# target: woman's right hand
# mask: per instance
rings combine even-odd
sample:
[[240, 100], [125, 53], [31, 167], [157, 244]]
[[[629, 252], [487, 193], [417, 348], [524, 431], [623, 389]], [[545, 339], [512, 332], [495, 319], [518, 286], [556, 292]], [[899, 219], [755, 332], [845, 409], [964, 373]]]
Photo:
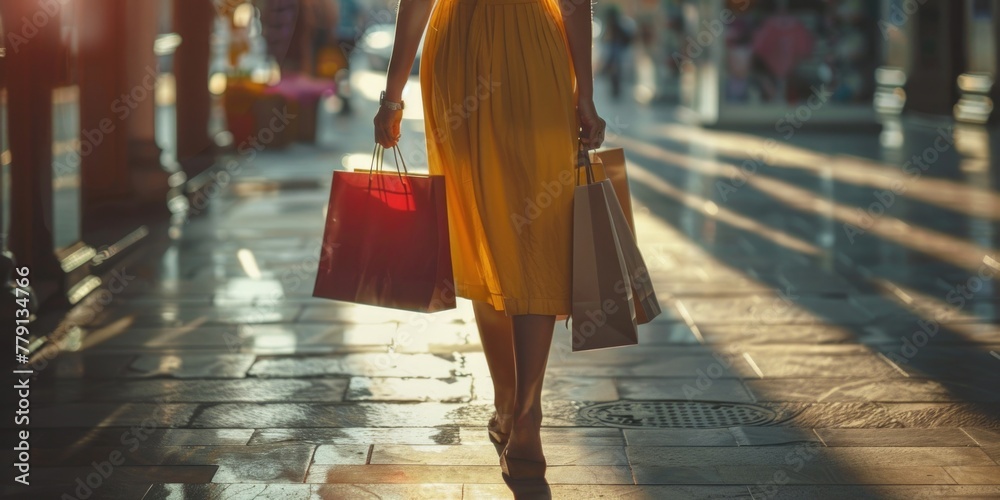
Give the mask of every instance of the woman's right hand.
[[402, 110], [391, 110], [386, 107], [381, 106], [374, 120], [374, 130], [375, 142], [387, 149], [391, 148], [397, 144], [400, 138], [400, 126], [402, 118]]
[[593, 100], [586, 100], [578, 103], [577, 110], [579, 121], [581, 126], [580, 135], [580, 141], [590, 149], [598, 149], [603, 143], [605, 135], [606, 123], [597, 113]]

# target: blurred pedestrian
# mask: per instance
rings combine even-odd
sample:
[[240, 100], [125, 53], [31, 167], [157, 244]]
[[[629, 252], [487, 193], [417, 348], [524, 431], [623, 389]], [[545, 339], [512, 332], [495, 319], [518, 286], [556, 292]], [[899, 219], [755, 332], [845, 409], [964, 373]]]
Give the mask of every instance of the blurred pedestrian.
[[606, 10], [603, 31], [603, 40], [605, 48], [605, 57], [602, 71], [610, 80], [612, 97], [616, 99], [620, 98], [624, 66], [625, 55], [635, 36], [634, 28], [625, 18], [617, 6], [613, 5]]

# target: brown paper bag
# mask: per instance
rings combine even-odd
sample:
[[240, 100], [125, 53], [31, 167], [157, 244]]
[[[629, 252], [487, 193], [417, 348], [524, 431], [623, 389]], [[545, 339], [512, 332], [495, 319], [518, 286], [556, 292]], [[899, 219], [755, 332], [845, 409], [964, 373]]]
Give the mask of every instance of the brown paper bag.
[[576, 186], [574, 193], [573, 274], [572, 301], [572, 351], [581, 351], [638, 344], [637, 328], [631, 283], [619, 240], [609, 202], [615, 199], [610, 180]]
[[634, 237], [636, 236], [631, 199], [624, 152], [623, 148], [615, 148], [591, 152], [591, 158], [595, 168], [595, 175], [598, 180], [605, 178], [610, 179], [614, 188], [619, 203], [625, 215]]
[[[630, 193], [623, 148], [590, 152], [594, 178], [598, 180], [609, 179], [613, 187], [618, 209], [613, 215], [620, 217], [616, 222], [616, 228], [621, 230], [619, 236], [627, 268], [632, 282], [637, 324], [647, 324], [662, 312], [653, 288], [650, 274], [637, 245]], [[584, 182], [585, 172], [581, 167], [578, 176], [578, 182]], [[613, 202], [609, 207], [616, 208]], [[625, 227], [630, 228], [626, 232]]]

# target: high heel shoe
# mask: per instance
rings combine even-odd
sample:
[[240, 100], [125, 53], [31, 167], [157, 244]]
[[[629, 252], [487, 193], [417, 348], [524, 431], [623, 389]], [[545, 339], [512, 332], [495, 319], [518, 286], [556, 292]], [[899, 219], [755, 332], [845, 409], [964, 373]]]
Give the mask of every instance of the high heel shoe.
[[[509, 432], [504, 432], [500, 430], [499, 417], [500, 415], [495, 411], [488, 424], [488, 432], [490, 441], [497, 445], [506, 446], [509, 436]], [[513, 415], [505, 414], [506, 415], [502, 415], [508, 419]]]
[[516, 480], [543, 479], [546, 471], [546, 462], [544, 459], [540, 461], [511, 457], [508, 453], [509, 449], [505, 448], [501, 454], [500, 463], [503, 475], [510, 479]]

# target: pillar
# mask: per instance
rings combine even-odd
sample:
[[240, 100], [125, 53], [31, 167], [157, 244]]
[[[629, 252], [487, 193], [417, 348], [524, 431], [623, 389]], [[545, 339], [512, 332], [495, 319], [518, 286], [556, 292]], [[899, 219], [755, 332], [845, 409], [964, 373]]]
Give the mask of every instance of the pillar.
[[177, 158], [188, 178], [192, 178], [205, 171], [213, 162], [214, 143], [209, 134], [210, 109], [212, 102], [208, 87], [210, 54], [210, 40], [215, 14], [211, 0], [174, 0], [175, 31], [183, 39], [174, 56], [174, 71], [176, 82]]

